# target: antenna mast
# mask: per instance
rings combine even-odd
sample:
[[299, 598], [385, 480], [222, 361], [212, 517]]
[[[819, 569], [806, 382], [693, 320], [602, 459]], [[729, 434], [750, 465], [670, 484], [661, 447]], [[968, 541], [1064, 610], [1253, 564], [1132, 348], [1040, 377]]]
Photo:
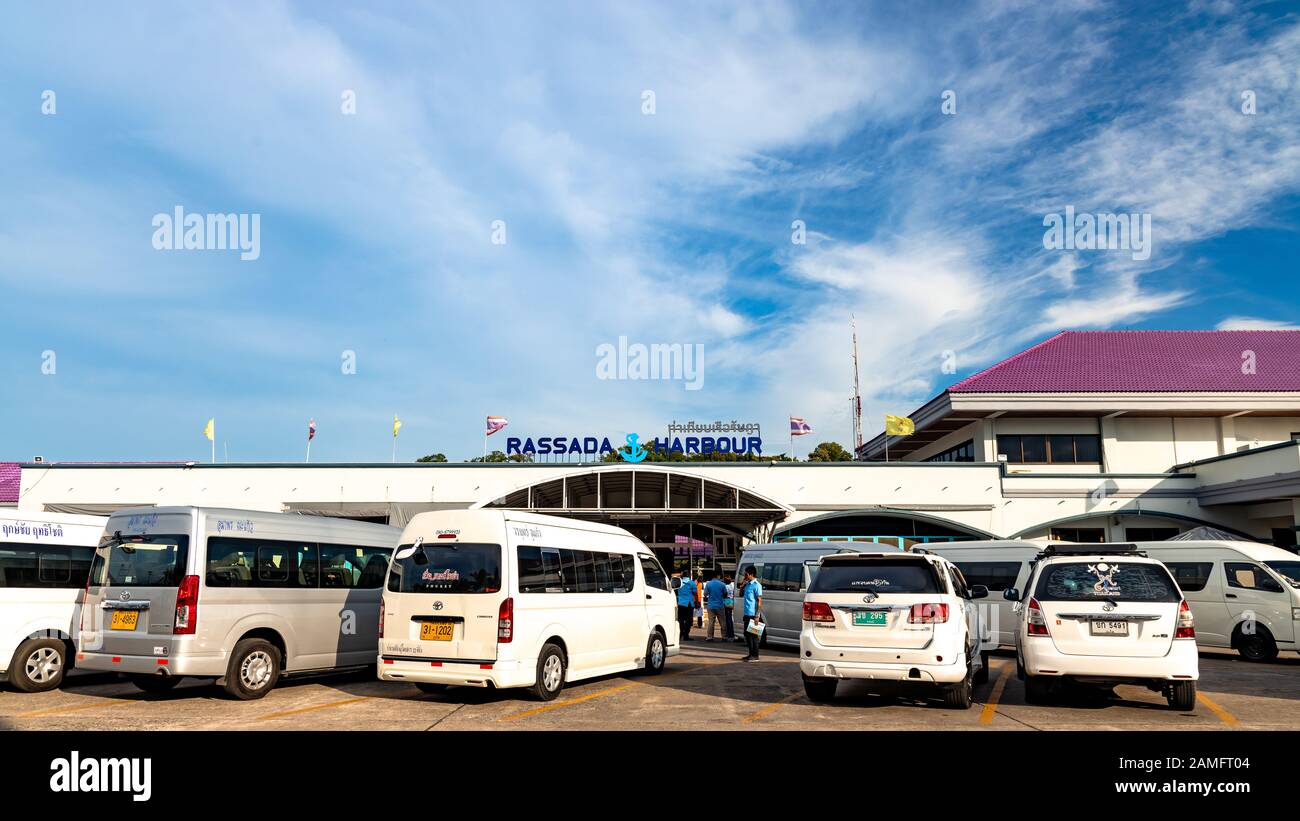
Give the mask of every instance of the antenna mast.
[[857, 341], [855, 316], [851, 314], [852, 339], [853, 349], [852, 355], [853, 361], [854, 392], [852, 400], [851, 414], [853, 419], [854, 459], [858, 458], [862, 447], [861, 408], [860, 384]]

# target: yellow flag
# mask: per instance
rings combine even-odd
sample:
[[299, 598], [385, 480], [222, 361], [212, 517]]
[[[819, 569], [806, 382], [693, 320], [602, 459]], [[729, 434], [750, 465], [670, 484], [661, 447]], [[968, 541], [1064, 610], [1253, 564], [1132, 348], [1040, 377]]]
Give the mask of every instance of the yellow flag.
[[907, 436], [914, 434], [914, 421], [907, 417], [885, 415], [885, 431], [887, 435], [898, 436]]
[[393, 426], [393, 435], [395, 439], [398, 435], [398, 431], [400, 430], [402, 424], [396, 415], [394, 415]]
[[215, 426], [215, 419], [211, 417], [208, 421], [203, 431], [206, 438], [214, 442]]

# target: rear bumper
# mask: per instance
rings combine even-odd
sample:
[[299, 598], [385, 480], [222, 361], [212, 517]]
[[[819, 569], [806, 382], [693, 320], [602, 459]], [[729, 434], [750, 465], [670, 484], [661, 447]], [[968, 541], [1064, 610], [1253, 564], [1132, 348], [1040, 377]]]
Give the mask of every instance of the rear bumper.
[[945, 684], [961, 682], [965, 677], [967, 666], [967, 654], [961, 653], [949, 664], [897, 664], [852, 662], [806, 658], [800, 659], [800, 669], [804, 676], [819, 678], [844, 679], [861, 679], [903, 682], [922, 684]]
[[480, 662], [426, 661], [380, 656], [378, 658], [378, 678], [385, 681], [402, 681], [463, 686], [506, 688], [532, 686], [536, 681], [536, 660], [500, 660], [493, 662]]
[[194, 676], [212, 677], [224, 675], [224, 668], [213, 673], [211, 662], [205, 659], [195, 659], [182, 656], [171, 657], [116, 655], [88, 652], [78, 652], [75, 657], [75, 666], [80, 669], [118, 672], [135, 675]]
[[1127, 657], [1070, 655], [1059, 652], [1048, 638], [1029, 638], [1021, 654], [1027, 675], [1077, 678], [1120, 682], [1134, 680], [1199, 680], [1199, 659], [1195, 641], [1190, 639], [1173, 640], [1168, 654], [1161, 657]]

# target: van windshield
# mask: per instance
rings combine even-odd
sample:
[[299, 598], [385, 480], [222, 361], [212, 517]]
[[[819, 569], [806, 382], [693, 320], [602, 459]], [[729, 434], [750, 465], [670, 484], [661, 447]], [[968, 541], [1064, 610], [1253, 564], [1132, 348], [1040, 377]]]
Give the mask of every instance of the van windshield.
[[944, 590], [933, 566], [929, 561], [914, 559], [873, 559], [869, 560], [838, 560], [825, 562], [815, 576], [809, 588], [808, 593], [842, 593], [911, 594], [939, 593]]
[[418, 546], [411, 544], [400, 545], [395, 552], [388, 579], [387, 590], [400, 593], [439, 594], [455, 593], [466, 594], [498, 593], [501, 589], [501, 546], [496, 544], [462, 543], [424, 543]]
[[150, 535], [105, 539], [95, 552], [90, 573], [91, 586], [120, 585], [167, 587], [178, 587], [185, 572], [189, 539], [187, 535]]
[[1266, 561], [1265, 565], [1280, 575], [1293, 587], [1300, 588], [1300, 561]]
[[1176, 602], [1181, 601], [1181, 594], [1167, 570], [1161, 565], [1137, 563], [1073, 562], [1048, 565], [1042, 572], [1033, 595], [1041, 601], [1101, 601], [1112, 599], [1117, 601]]

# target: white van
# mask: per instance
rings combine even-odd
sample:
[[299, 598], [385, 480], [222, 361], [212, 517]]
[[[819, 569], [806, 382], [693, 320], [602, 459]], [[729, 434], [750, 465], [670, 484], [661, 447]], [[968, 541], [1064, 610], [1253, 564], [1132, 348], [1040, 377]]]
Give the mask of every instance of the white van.
[[389, 526], [297, 514], [194, 507], [161, 507], [124, 510], [110, 516], [92, 562], [78, 645], [77, 666], [124, 673], [145, 692], [169, 691], [184, 676], [213, 678], [239, 700], [260, 698], [272, 689], [281, 675], [371, 665], [375, 654], [381, 589], [400, 530]]
[[58, 687], [71, 664], [80, 609], [93, 551], [104, 526], [104, 517], [0, 510], [0, 681], [8, 681], [13, 687], [26, 692], [42, 692]]
[[1270, 545], [1235, 541], [1166, 541], [1162, 542], [1137, 542], [1137, 547], [1169, 568], [1190, 605], [1195, 618], [1197, 646], [1235, 649], [1248, 661], [1270, 661], [1281, 650], [1296, 652], [1300, 638], [1300, 556]]
[[621, 528], [571, 519], [508, 511], [473, 510], [420, 513], [409, 522], [393, 557], [383, 598], [378, 661], [380, 679], [412, 682], [426, 692], [438, 692], [450, 685], [503, 688], [527, 687], [541, 700], [554, 699], [566, 682], [642, 668], [651, 674], [661, 672], [666, 658], [679, 650], [675, 598], [665, 571], [647, 546]]

